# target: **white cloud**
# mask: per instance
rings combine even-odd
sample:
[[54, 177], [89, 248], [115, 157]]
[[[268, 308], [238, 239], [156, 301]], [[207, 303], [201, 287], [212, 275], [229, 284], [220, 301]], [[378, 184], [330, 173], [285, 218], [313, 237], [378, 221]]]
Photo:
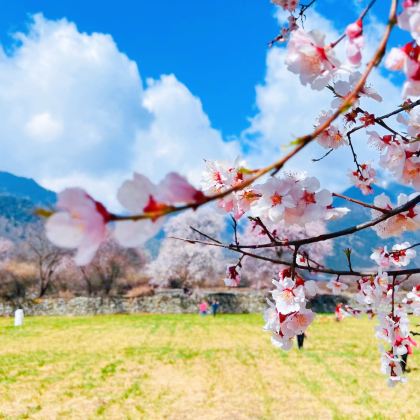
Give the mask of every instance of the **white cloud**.
[[[248, 144], [248, 159], [256, 166], [266, 164], [284, 153], [293, 137], [310, 132], [319, 110], [329, 108], [332, 94], [328, 91], [314, 91], [301, 85], [297, 76], [290, 73], [284, 66], [285, 49], [275, 47], [267, 53], [267, 69], [264, 83], [256, 87], [257, 114], [250, 120], [250, 127], [238, 136], [239, 141], [225, 142], [219, 131], [213, 129], [200, 101], [173, 75], [164, 75], [156, 80], [147, 80], [145, 88], [136, 63], [119, 51], [111, 36], [97, 33], [89, 34], [79, 32], [75, 25], [65, 20], [52, 21], [36, 14], [27, 34], [17, 34], [19, 44], [9, 56], [0, 47], [0, 111], [2, 118], [0, 133], [2, 148], [0, 167], [17, 174], [33, 177], [46, 186], [56, 190], [71, 186], [82, 186], [96, 197], [116, 208], [115, 193], [119, 184], [135, 170], [158, 180], [168, 171], [177, 170], [197, 182], [201, 171], [203, 159], [224, 159], [233, 161], [240, 151], [240, 140]], [[347, 183], [347, 175], [343, 168], [351, 168], [351, 157], [348, 150], [340, 150], [319, 164], [311, 163], [311, 158], [320, 156], [325, 150], [312, 143], [287, 165], [287, 169], [304, 170], [319, 177], [325, 186], [342, 190]], [[385, 94], [384, 103], [379, 105], [370, 101], [369, 108], [376, 113], [388, 111], [399, 95], [399, 90], [376, 70], [371, 80], [376, 88]], [[327, 33], [327, 40], [335, 40], [339, 35], [330, 21], [311, 11], [305, 23], [305, 29], [320, 28]], [[383, 28], [373, 20], [366, 32], [370, 39], [376, 38]], [[370, 157], [364, 138], [358, 138], [355, 145], [362, 156]], [[369, 41], [366, 56], [372, 53]]]
[[148, 129], [139, 131], [135, 148], [135, 167], [145, 175], [163, 177], [169, 170], [176, 170], [195, 181], [199, 180], [203, 166], [203, 159], [225, 159], [234, 160], [239, 153], [239, 148], [236, 142], [224, 142], [221, 135], [217, 130], [213, 129], [207, 116], [203, 111], [201, 101], [192, 95], [190, 91], [172, 75], [163, 76], [158, 80], [148, 80], [143, 104], [153, 117], [153, 121]]
[[146, 173], [156, 180], [169, 170], [181, 170], [196, 180], [204, 157], [222, 158], [239, 153], [237, 145], [224, 143], [219, 132], [212, 128], [199, 100], [173, 76], [163, 76], [157, 81], [149, 81], [145, 90], [136, 63], [119, 51], [111, 36], [97, 33], [89, 34], [79, 32], [76, 26], [64, 19], [56, 21], [47, 20], [41, 15], [35, 15], [27, 33], [16, 34], [18, 45], [9, 56], [0, 47], [0, 111], [2, 118], [0, 129], [2, 148], [0, 167], [17, 174], [33, 177], [47, 187], [58, 189], [74, 185], [85, 187], [94, 196], [114, 205], [115, 188], [134, 170]]
[[79, 171], [88, 175], [102, 176], [110, 171], [124, 171], [130, 162], [137, 130], [146, 127], [150, 122], [151, 118], [148, 112], [141, 104], [143, 89], [136, 64], [119, 51], [110, 36], [96, 33], [89, 35], [78, 32], [75, 25], [64, 20], [50, 21], [37, 14], [27, 34], [16, 35], [20, 43], [11, 55], [1, 54], [0, 63], [0, 82], [2, 87], [0, 98], [2, 152], [0, 162], [2, 168], [41, 179], [62, 176], [71, 171]]
[[52, 142], [61, 135], [63, 131], [63, 127], [61, 122], [53, 118], [50, 113], [46, 112], [41, 113], [33, 115], [30, 119], [25, 125], [25, 132], [28, 137], [32, 138], [41, 142]]
[[[291, 149], [290, 142], [298, 136], [311, 132], [317, 116], [321, 110], [329, 110], [332, 97], [330, 90], [315, 91], [300, 84], [298, 77], [287, 70], [284, 64], [286, 53], [285, 48], [276, 47], [269, 50], [266, 61], [267, 67], [264, 83], [256, 87], [256, 103], [258, 111], [251, 121], [250, 126], [242, 135], [243, 140], [249, 144], [252, 151], [251, 158], [255, 165], [264, 165], [273, 161], [273, 157], [280, 157]], [[304, 149], [286, 165], [285, 170], [304, 171], [319, 178], [323, 186], [339, 191], [349, 186], [348, 171], [353, 168], [353, 161], [349, 148], [341, 148], [320, 162], [312, 162], [312, 158], [318, 158], [327, 151], [314, 142]], [[380, 115], [392, 110], [398, 103], [401, 91], [375, 69], [368, 81], [385, 97], [381, 104], [369, 99], [361, 103], [371, 112]], [[312, 10], [305, 22], [305, 30], [320, 29], [326, 34], [326, 43], [336, 40], [340, 35], [331, 22]], [[365, 58], [371, 57], [384, 28], [374, 20], [365, 28], [366, 46], [364, 53]], [[361, 161], [369, 162], [377, 159], [377, 154], [367, 147], [366, 136], [358, 134], [355, 138], [355, 146]], [[340, 46], [337, 56], [345, 62], [344, 41]], [[277, 17], [280, 24], [285, 18], [280, 12]]]

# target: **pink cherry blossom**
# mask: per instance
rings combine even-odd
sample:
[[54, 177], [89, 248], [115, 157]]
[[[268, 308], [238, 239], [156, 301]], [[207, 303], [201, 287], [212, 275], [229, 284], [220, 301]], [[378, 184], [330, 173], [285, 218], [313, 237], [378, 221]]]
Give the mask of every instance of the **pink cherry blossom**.
[[327, 283], [327, 288], [329, 288], [334, 295], [338, 295], [348, 288], [348, 284], [347, 286], [346, 284], [336, 280], [331, 280], [331, 281]]
[[304, 333], [310, 324], [311, 324], [315, 317], [315, 313], [308, 309], [304, 308], [288, 317], [285, 326], [293, 335], [302, 334]]
[[305, 85], [309, 84], [314, 90], [321, 90], [327, 85], [340, 65], [340, 63], [335, 57], [333, 49], [329, 46], [324, 46], [325, 35], [318, 31], [314, 30], [307, 33], [300, 29], [295, 30], [297, 31], [292, 32], [288, 46], [286, 61], [287, 68], [292, 72], [299, 75], [301, 83]]
[[362, 57], [361, 50], [364, 44], [363, 35], [363, 23], [362, 19], [358, 19], [357, 21], [347, 26], [346, 30], [347, 40], [347, 47], [346, 49], [347, 57], [352, 65], [359, 65], [361, 61]]
[[67, 248], [76, 248], [75, 261], [77, 265], [86, 265], [92, 260], [97, 250], [106, 237], [107, 230], [106, 225], [111, 219], [111, 215], [101, 203], [97, 202], [82, 189], [78, 188], [68, 188], [58, 194], [58, 200], [56, 206], [58, 211], [48, 218], [46, 225], [46, 232], [47, 238], [57, 246]]
[[271, 341], [274, 346], [286, 351], [290, 350], [293, 346], [293, 342], [292, 337], [288, 337], [283, 335], [277, 334], [273, 334], [271, 338]]
[[129, 247], [135, 247], [145, 243], [149, 239], [156, 235], [162, 227], [164, 221], [160, 216], [177, 204], [201, 204], [205, 199], [204, 194], [191, 185], [185, 178], [176, 173], [170, 173], [157, 185], [150, 181], [146, 176], [134, 172], [132, 179], [124, 182], [118, 191], [117, 197], [122, 206], [132, 214], [144, 213], [150, 215], [149, 219], [117, 221], [115, 225], [114, 236], [121, 245]]
[[172, 172], [167, 174], [164, 179], [160, 182], [159, 186], [160, 192], [159, 194], [162, 200], [167, 203], [202, 203], [205, 198], [204, 194], [199, 190], [194, 187], [182, 176], [177, 173]]
[[416, 0], [407, 0], [403, 2], [404, 11], [398, 16], [398, 24], [400, 28], [409, 31], [414, 40], [420, 45], [420, 3]]
[[[151, 182], [146, 176], [137, 173], [133, 173], [133, 179], [125, 181], [119, 189], [117, 195], [119, 201], [123, 207], [133, 214], [144, 213], [152, 204], [155, 208], [157, 203], [156, 199], [159, 195], [159, 190], [158, 186]], [[149, 219], [136, 221], [129, 220], [125, 221], [118, 221], [115, 226], [114, 234], [116, 239], [122, 246], [135, 247], [143, 244], [149, 239], [157, 234], [162, 227], [163, 223], [163, 219], [159, 218], [156, 220]]]
[[240, 266], [236, 265], [234, 266], [228, 266], [226, 272], [226, 276], [224, 280], [225, 285], [228, 287], [238, 287], [240, 283], [241, 278], [240, 277]]
[[228, 164], [223, 162], [217, 161], [209, 161], [205, 161], [206, 168], [202, 175], [201, 184], [203, 191], [208, 191], [211, 193], [216, 194], [226, 189], [229, 184], [229, 168]]
[[285, 315], [298, 311], [305, 302], [305, 297], [304, 290], [303, 286], [297, 286], [296, 288], [296, 283], [290, 278], [286, 278], [279, 281], [273, 280], [273, 284], [277, 287], [271, 292], [276, 305], [276, 307], [279, 313]]
[[396, 244], [392, 247], [392, 251], [390, 253], [390, 260], [395, 266], [400, 267], [409, 265], [411, 260], [416, 257], [416, 252], [414, 248], [408, 249], [411, 245], [408, 241], [400, 244]]
[[[202, 184], [203, 191], [212, 194], [216, 194], [221, 193], [243, 182], [249, 175], [250, 171], [247, 170], [245, 162], [236, 160], [232, 166], [224, 162], [212, 161], [206, 161], [206, 170], [202, 175]], [[243, 214], [249, 210], [253, 202], [260, 197], [252, 188], [246, 188], [236, 191], [223, 198], [218, 201], [218, 206], [227, 212], [232, 214], [234, 218], [238, 220]]]
[[283, 8], [285, 10], [292, 12], [297, 8], [299, 4], [299, 0], [272, 0], [272, 3]]
[[335, 316], [337, 321], [341, 321], [346, 317], [350, 316], [349, 312], [347, 312], [343, 306], [343, 303], [339, 303], [336, 305], [335, 312]]
[[286, 223], [303, 225], [314, 220], [324, 220], [327, 216], [327, 211], [330, 207], [332, 202], [332, 195], [328, 190], [324, 189], [320, 190], [320, 185], [318, 180], [314, 177], [305, 177], [307, 176], [296, 177], [290, 176], [295, 181], [289, 195], [291, 195], [296, 204], [295, 208], [285, 208], [284, 219]]
[[316, 291], [316, 284], [312, 281], [305, 281], [297, 275], [292, 280], [290, 268], [279, 272], [279, 280], [272, 280], [276, 288], [271, 292], [274, 302], [268, 300], [269, 307], [264, 314], [265, 324], [264, 329], [273, 333], [271, 338], [273, 345], [284, 350], [289, 350], [292, 346], [292, 340], [298, 334], [303, 334], [316, 315], [310, 310], [306, 308], [307, 298], [315, 295]]
[[257, 215], [268, 219], [273, 222], [278, 222], [282, 219], [286, 208], [292, 208], [296, 206], [296, 203], [290, 193], [291, 188], [293, 187], [294, 181], [289, 179], [282, 179], [271, 177], [263, 184], [257, 185], [255, 188], [255, 192], [261, 197], [255, 201], [252, 207], [253, 213]]
[[404, 69], [407, 80], [404, 85], [403, 90], [403, 97], [414, 96], [420, 96], [420, 64], [419, 60], [420, 52], [420, 47], [414, 43], [409, 43], [400, 49], [392, 48], [384, 64], [391, 70], [399, 70]]
[[383, 268], [387, 268], [391, 265], [398, 267], [407, 266], [410, 262], [416, 256], [416, 252], [414, 249], [410, 248], [411, 246], [409, 242], [405, 242], [400, 244], [395, 244], [389, 252], [386, 246], [376, 249], [375, 249], [370, 258], [376, 262], [379, 266]]
[[405, 62], [407, 58], [407, 57], [404, 51], [400, 48], [395, 48], [394, 46], [389, 52], [385, 60], [385, 66], [390, 70], [402, 70], [404, 67]]
[[[330, 126], [321, 133], [316, 139], [317, 141], [322, 147], [330, 149], [336, 149], [342, 146], [347, 144], [346, 139], [342, 130], [336, 126], [330, 123]], [[327, 112], [322, 112], [320, 116], [317, 119], [315, 126], [315, 129], [319, 127], [323, 124], [332, 116], [332, 112], [331, 111]]]
[[370, 257], [373, 261], [375, 261], [378, 266], [382, 268], [388, 268], [390, 265], [390, 255], [388, 251], [386, 246], [382, 247], [381, 247], [374, 250]]
[[404, 382], [407, 380], [403, 376], [403, 374], [399, 358], [391, 352], [383, 352], [381, 360], [381, 369], [382, 373], [388, 376], [388, 385], [391, 387], [395, 386], [399, 382]]
[[[420, 228], [420, 206], [416, 205], [405, 212], [396, 215], [372, 227], [380, 238], [385, 238], [393, 236], [398, 236], [405, 231], [415, 231]], [[386, 194], [383, 193], [375, 197], [374, 202], [374, 206], [387, 210], [391, 210], [393, 206], [389, 198]], [[418, 195], [414, 193], [409, 196], [405, 194], [400, 194], [398, 197], [397, 207], [404, 205], [410, 200]], [[371, 210], [373, 219], [378, 217], [383, 214], [376, 210]]]
[[376, 171], [368, 164], [363, 163], [359, 166], [359, 170], [351, 171], [349, 175], [352, 182], [355, 186], [361, 190], [364, 195], [367, 195], [373, 193], [373, 189], [371, 185], [375, 183], [375, 179]]
[[[331, 105], [332, 107], [337, 108], [342, 104], [343, 98], [349, 95], [354, 89], [356, 85], [362, 76], [362, 75], [359, 71], [355, 71], [350, 73], [347, 80], [338, 80], [333, 84], [334, 90], [337, 96], [332, 102]], [[382, 98], [377, 91], [367, 84], [366, 83], [359, 93], [357, 100], [353, 104], [353, 108], [358, 106], [360, 97], [367, 97], [372, 99], [378, 102], [382, 102]]]
[[414, 286], [411, 291], [407, 293], [406, 297], [402, 301], [407, 307], [414, 315], [420, 315], [420, 284]]
[[[395, 135], [389, 135], [381, 136], [375, 131], [366, 131], [370, 136], [368, 141], [370, 145], [382, 152], [379, 161], [381, 166], [389, 171], [399, 180], [404, 184], [411, 185], [416, 189], [420, 189], [420, 142], [414, 141], [408, 143], [402, 140], [398, 140]], [[407, 125], [407, 132], [416, 139], [419, 132], [418, 125], [414, 126]], [[407, 120], [400, 118], [399, 121], [407, 124]]]

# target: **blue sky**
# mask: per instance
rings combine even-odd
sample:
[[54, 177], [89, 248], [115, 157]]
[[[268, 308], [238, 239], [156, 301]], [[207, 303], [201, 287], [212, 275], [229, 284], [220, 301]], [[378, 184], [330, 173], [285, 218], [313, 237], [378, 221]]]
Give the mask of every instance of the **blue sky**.
[[[222, 131], [226, 136], [237, 134], [247, 126], [247, 120], [255, 111], [255, 85], [263, 80], [265, 71], [265, 57], [267, 50], [267, 42], [278, 32], [278, 25], [273, 16], [275, 9], [268, 1], [252, 0], [206, 0], [202, 1], [184, 0], [178, 1], [168, 0], [152, 1], [140, 0], [100, 1], [64, 0], [56, 1], [4, 0], [0, 17], [0, 40], [6, 48], [13, 42], [9, 34], [26, 29], [31, 14], [41, 12], [49, 19], [65, 18], [76, 23], [81, 32], [99, 32], [111, 34], [120, 49], [139, 64], [142, 76], [157, 78], [160, 74], [173, 73], [196, 95], [200, 97], [214, 127]], [[318, 0], [316, 10], [342, 27], [357, 16], [356, 10], [351, 1], [338, 0]], [[379, 19], [384, 19], [388, 12], [388, 1], [379, 0], [373, 11]], [[398, 42], [406, 39], [399, 30]], [[361, 7], [368, 2], [354, 1]]]
[[[21, 0], [3, 0], [0, 16], [0, 42], [4, 51], [0, 58], [0, 108], [3, 124], [0, 128], [3, 150], [0, 169], [31, 177], [48, 187], [56, 190], [78, 184], [105, 201], [134, 169], [157, 179], [170, 170], [178, 170], [196, 182], [199, 176], [204, 158], [233, 160], [241, 153], [255, 165], [261, 165], [279, 155], [294, 136], [311, 129], [320, 107], [328, 108], [331, 97], [328, 92], [317, 93], [301, 86], [294, 75], [284, 70], [284, 48], [267, 49], [267, 42], [279, 32], [279, 22], [275, 15], [276, 9], [268, 0], [139, 1]], [[317, 0], [316, 10], [309, 13], [305, 28], [310, 29], [312, 24], [326, 32], [329, 39], [335, 39], [356, 16], [367, 1]], [[326, 171], [322, 165], [308, 167], [307, 161], [323, 152], [313, 146], [290, 169], [309, 169], [329, 187], [343, 186], [342, 164], [352, 164], [342, 152], [337, 153], [337, 168]], [[378, 0], [368, 20], [367, 36], [374, 41], [379, 37], [386, 19], [388, 1]], [[388, 100], [398, 104], [401, 78], [380, 70], [373, 75], [373, 81], [386, 91]], [[392, 39], [400, 45], [409, 37], [398, 30]], [[263, 153], [249, 153], [255, 144], [264, 145]], [[375, 112], [388, 111], [385, 100], [383, 105], [373, 105]]]

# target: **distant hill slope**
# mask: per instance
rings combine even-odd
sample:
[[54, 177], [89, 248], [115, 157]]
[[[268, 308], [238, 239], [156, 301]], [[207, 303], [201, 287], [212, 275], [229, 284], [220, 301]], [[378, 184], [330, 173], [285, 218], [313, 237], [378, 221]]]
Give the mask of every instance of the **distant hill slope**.
[[[352, 261], [354, 267], [364, 268], [372, 266], [373, 261], [369, 259], [373, 249], [387, 244], [389, 249], [393, 244], [407, 241], [414, 243], [419, 241], [419, 237], [418, 232], [409, 232], [405, 233], [400, 237], [396, 237], [384, 240], [378, 237], [374, 230], [368, 228], [353, 235], [345, 237], [341, 237], [333, 240], [334, 253], [326, 259], [326, 266], [337, 268], [347, 268], [346, 258], [343, 251], [346, 248], [352, 248]], [[371, 210], [350, 202], [340, 199], [334, 199], [334, 206], [344, 206], [350, 208], [351, 212], [344, 218], [328, 223], [328, 231], [335, 231], [349, 227], [371, 219]], [[387, 190], [374, 186], [374, 194], [364, 196], [357, 187], [352, 187], [343, 192], [344, 195], [369, 203], [372, 203], [375, 196], [379, 194], [384, 193], [388, 195], [393, 203], [397, 203], [397, 198], [400, 193], [410, 194], [414, 192], [412, 189], [398, 184], [391, 184]], [[420, 251], [416, 259], [416, 265], [420, 264]]]
[[12, 174], [7, 172], [0, 172], [0, 196], [8, 195], [29, 200], [35, 204], [40, 205], [40, 204], [44, 205], [53, 204], [56, 199], [56, 194], [53, 192], [42, 187], [32, 179], [18, 176]]
[[39, 206], [50, 207], [56, 202], [56, 194], [42, 187], [32, 179], [17, 176], [7, 172], [0, 172], [0, 216], [9, 220], [16, 224], [34, 223], [38, 218], [33, 214], [34, 208]]
[[[5, 172], [0, 172], [0, 217], [5, 218], [15, 224], [23, 224], [35, 222], [38, 218], [33, 213], [34, 208], [39, 206], [48, 207], [52, 206], [56, 200], [56, 194], [42, 187], [32, 179], [21, 177]], [[381, 240], [372, 229], [367, 229], [349, 237], [343, 237], [333, 240], [334, 251], [331, 256], [326, 258], [326, 266], [344, 270], [347, 266], [343, 250], [347, 248], [352, 248], [352, 259], [354, 267], [364, 268], [372, 266], [372, 262], [369, 258], [373, 248], [386, 244], [390, 247], [396, 243], [406, 241], [413, 243], [419, 241], [418, 233], [406, 233], [400, 238], [392, 238], [388, 240]], [[333, 232], [371, 219], [371, 214], [370, 210], [353, 203], [347, 202], [341, 199], [334, 199], [334, 206], [346, 206], [352, 211], [344, 218], [328, 223], [328, 230]], [[375, 195], [385, 192], [396, 204], [398, 193], [411, 194], [413, 190], [398, 184], [391, 184], [387, 190], [375, 186], [373, 195], [364, 196], [356, 187], [348, 188], [343, 194], [356, 199], [371, 203]], [[152, 255], [157, 255], [164, 233], [160, 232], [158, 236], [152, 239], [147, 245]], [[232, 232], [228, 227], [224, 235], [228, 241]], [[416, 264], [420, 265], [420, 250], [416, 259]]]

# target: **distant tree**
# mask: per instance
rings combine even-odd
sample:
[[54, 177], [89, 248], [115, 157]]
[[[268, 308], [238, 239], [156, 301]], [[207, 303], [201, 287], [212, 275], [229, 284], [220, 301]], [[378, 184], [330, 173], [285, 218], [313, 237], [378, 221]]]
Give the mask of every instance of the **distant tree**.
[[189, 211], [169, 219], [164, 228], [166, 237], [162, 242], [157, 258], [149, 264], [147, 271], [151, 278], [151, 284], [163, 287], [192, 287], [205, 285], [215, 285], [220, 283], [226, 266], [226, 257], [220, 248], [195, 245], [173, 239], [175, 237], [203, 238], [203, 236], [193, 231], [190, 226], [217, 238], [225, 227], [225, 217], [211, 208], [195, 211]]
[[[242, 233], [237, 236], [241, 244], [252, 244], [265, 243], [269, 240], [268, 233], [273, 238], [281, 239], [288, 238], [292, 240], [315, 236], [326, 233], [325, 223], [321, 222], [317, 222], [309, 223], [304, 226], [294, 225], [288, 225], [282, 221], [276, 224], [275, 227], [268, 225], [264, 225], [268, 232], [263, 229], [261, 223], [254, 220], [248, 223]], [[241, 276], [242, 284], [250, 286], [257, 289], [271, 287], [271, 280], [277, 277], [278, 272], [287, 267], [287, 265], [273, 265], [272, 262], [254, 258], [244, 257], [241, 263]], [[324, 241], [302, 246], [300, 250], [300, 255], [306, 259], [310, 258], [311, 265], [322, 265], [324, 258], [332, 252], [332, 245], [330, 241]], [[255, 251], [256, 254], [274, 259], [278, 259], [289, 261], [293, 255], [293, 248], [280, 247], [276, 249], [272, 248], [263, 248]]]
[[47, 239], [43, 230], [38, 225], [34, 224], [26, 227], [24, 235], [25, 239], [21, 246], [22, 246], [23, 258], [27, 261], [31, 262], [35, 265], [37, 272], [37, 279], [38, 283], [37, 288], [37, 297], [43, 297], [47, 292], [52, 290], [53, 284], [60, 272], [66, 269], [63, 258], [69, 254], [64, 250], [55, 246], [50, 242]]
[[13, 302], [14, 304], [19, 305], [27, 296], [35, 282], [36, 276], [36, 271], [34, 265], [27, 262], [18, 261], [11, 259], [3, 262], [0, 266], [0, 276], [1, 280], [0, 285], [0, 296], [5, 299]]
[[124, 248], [118, 245], [115, 240], [109, 239], [102, 244], [93, 260], [87, 265], [79, 268], [83, 280], [85, 284], [88, 295], [101, 294], [107, 296], [115, 289], [119, 280], [122, 280], [134, 272], [139, 272], [144, 266], [148, 258], [146, 253], [142, 251]]

